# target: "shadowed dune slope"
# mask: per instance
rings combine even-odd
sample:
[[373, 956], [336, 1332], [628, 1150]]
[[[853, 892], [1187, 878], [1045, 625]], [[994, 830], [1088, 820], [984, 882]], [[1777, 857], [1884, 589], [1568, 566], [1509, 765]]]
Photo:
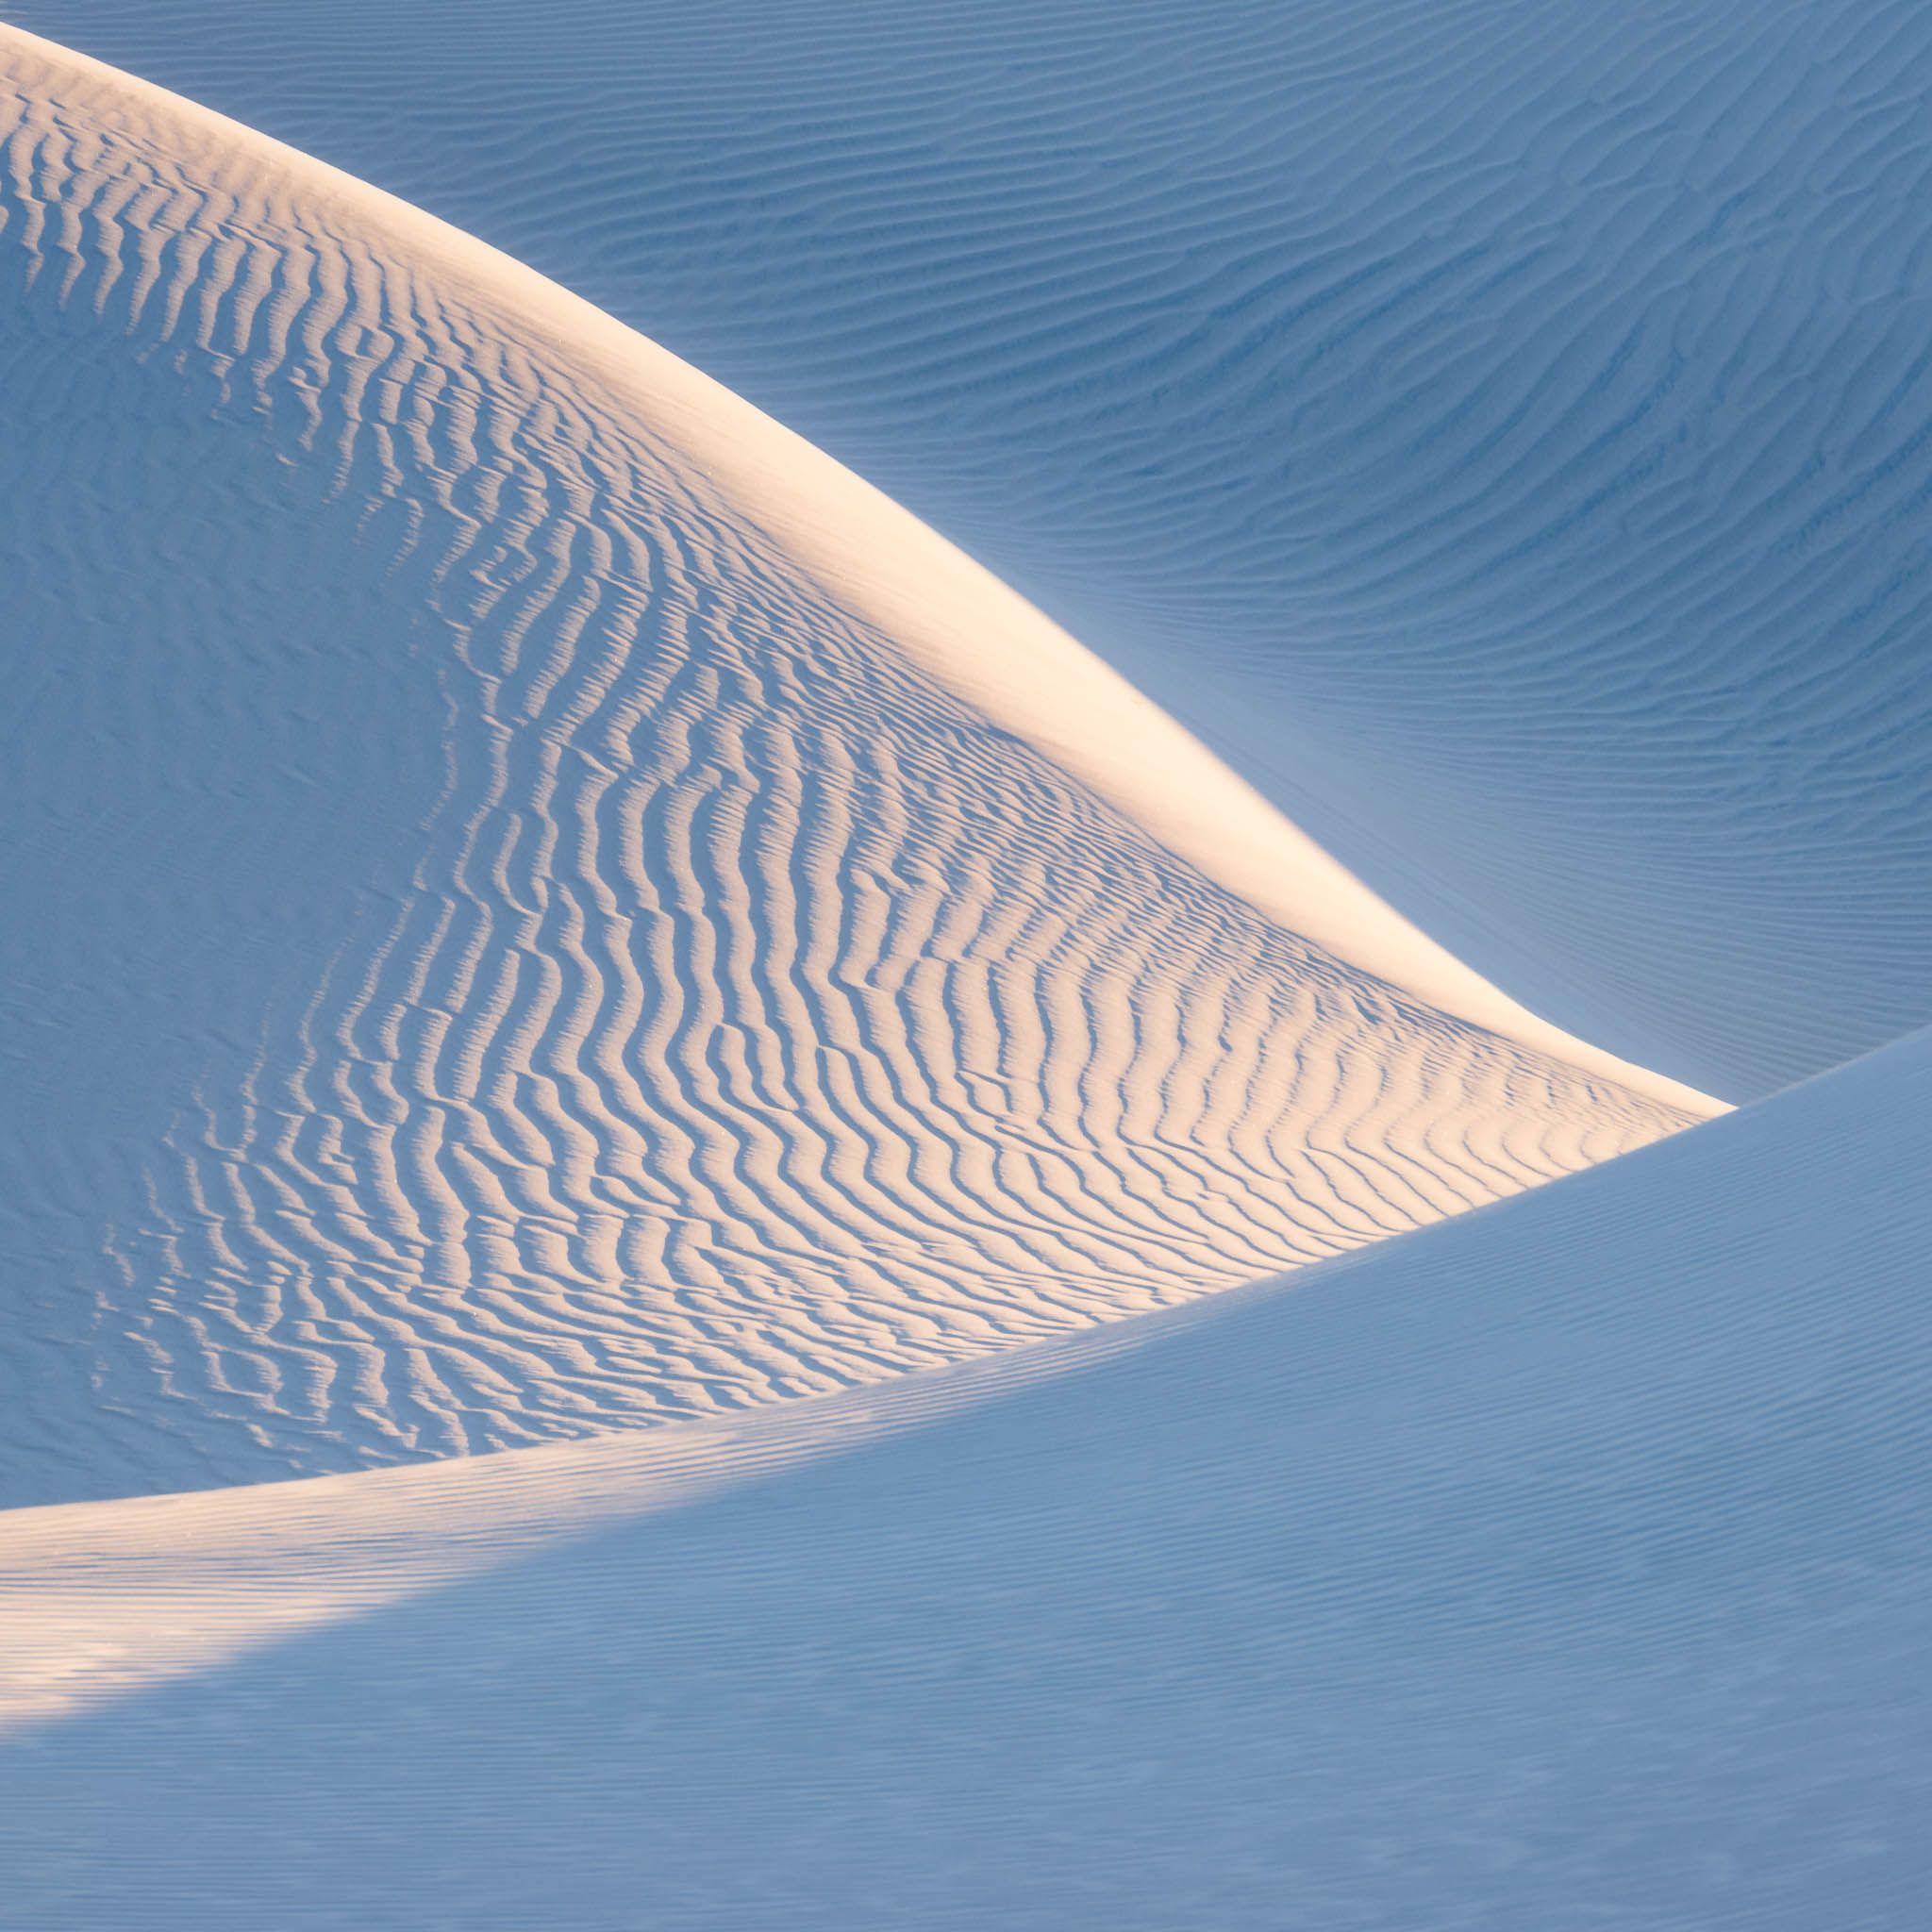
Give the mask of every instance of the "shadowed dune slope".
[[1613, 8], [1546, 0], [1123, 0], [682, 4], [557, 0], [537, 16], [506, 1], [8, 0], [0, 11], [225, 108], [473, 228], [691, 357], [959, 540], [1208, 739], [1347, 864], [1460, 956], [1569, 1029], [1730, 1099], [1763, 1092], [1931, 1020], [1932, 652], [1927, 649], [1932, 201], [1919, 125], [1932, 75], [1932, 14], [1898, 0], [1638, 0]]
[[[20, 602], [8, 614], [7, 885], [4, 1136], [5, 1498], [21, 1502], [251, 1480], [501, 1447], [853, 1384], [1220, 1288], [1400, 1231], [1640, 1144], [1710, 1108], [1571, 1041], [1583, 1068], [1437, 1008], [1213, 883], [1068, 772], [927, 675], [943, 625], [913, 609], [919, 662], [799, 558], [809, 506], [864, 487], [617, 325], [434, 223], [157, 91], [0, 29], [10, 87], [0, 100], [0, 479]], [[1072, 666], [1067, 742], [1084, 726], [1079, 649], [994, 585], [973, 592]], [[946, 548], [895, 511], [891, 558], [934, 557], [930, 603], [953, 596]], [[951, 651], [974, 676], [1017, 647], [958, 617]], [[1293, 866], [1320, 859], [1256, 802]]]
[[[0, 1519], [0, 1618], [28, 1616], [8, 1707], [43, 1719], [0, 1753], [0, 1828], [12, 1900], [37, 1926], [870, 1926], [1586, 1927], [1915, 1928], [1928, 1886], [1931, 1346], [1923, 1279], [1932, 1127], [1932, 1036], [1925, 1036], [1610, 1165], [1279, 1282], [935, 1377], [624, 1440], [244, 1492], [23, 1512]], [[235, 1646], [359, 1602], [361, 1617], [243, 1658]], [[528, 1543], [539, 1521], [575, 1542], [483, 1576], [447, 1578]], [[999, 1377], [1043, 1354], [1053, 1372], [1017, 1390]], [[895, 1440], [826, 1454], [878, 1425], [883, 1398]]]

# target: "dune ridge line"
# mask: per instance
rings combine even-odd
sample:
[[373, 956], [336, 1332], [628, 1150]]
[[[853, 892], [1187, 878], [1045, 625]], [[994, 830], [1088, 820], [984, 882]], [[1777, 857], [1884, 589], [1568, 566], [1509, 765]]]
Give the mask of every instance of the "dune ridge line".
[[182, 97], [21, 29], [0, 25], [0, 35], [175, 115], [215, 145], [290, 171], [307, 197], [339, 203], [460, 276], [572, 356], [587, 359], [760, 519], [842, 601], [888, 633], [907, 655], [1008, 729], [1034, 743], [1207, 874], [1334, 954], [1446, 1012], [1671, 1106], [1707, 1115], [1724, 1104], [1578, 1040], [1524, 1008], [1401, 917], [1130, 683], [972, 558], [833, 458], [634, 329], [509, 257], [408, 203]]
[[[719, 391], [613, 324], [602, 363], [362, 204], [225, 129], [17, 42], [0, 143], [0, 265], [10, 308], [1, 470], [25, 590], [13, 752], [0, 774], [20, 834], [0, 1043], [32, 1074], [9, 1113], [0, 1236], [22, 1316], [0, 1360], [12, 1502], [226, 1484], [505, 1448], [872, 1382], [1302, 1266], [1609, 1158], [1713, 1110], [1677, 1107], [1419, 999], [1261, 911], [935, 671], [826, 581], [786, 532], [816, 459], [749, 410], [719, 462], [700, 433]], [[737, 477], [774, 441], [791, 463], [776, 517]], [[978, 605], [950, 606], [941, 630], [956, 658], [974, 648]], [[672, 400], [605, 370], [664, 372]], [[551, 319], [581, 310], [539, 282]]]

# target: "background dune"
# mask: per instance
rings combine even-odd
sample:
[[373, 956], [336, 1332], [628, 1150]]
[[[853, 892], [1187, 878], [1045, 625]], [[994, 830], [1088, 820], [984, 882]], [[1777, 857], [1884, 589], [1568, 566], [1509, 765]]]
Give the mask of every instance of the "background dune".
[[1577, 8], [1534, 0], [1217, 0], [1210, 6], [734, 0], [709, 8], [565, 0], [536, 16], [497, 0], [298, 5], [292, 0], [8, 0], [6, 16], [135, 68], [416, 200], [561, 279], [737, 388], [952, 535], [1208, 739], [1330, 850], [1457, 953], [1569, 1030], [1729, 1099], [1763, 1092], [1932, 1019], [1924, 879], [1932, 869], [1932, 707], [1923, 507], [1932, 475], [1923, 351], [1932, 221], [1916, 116], [1932, 75], [1932, 22], [1896, 0]]

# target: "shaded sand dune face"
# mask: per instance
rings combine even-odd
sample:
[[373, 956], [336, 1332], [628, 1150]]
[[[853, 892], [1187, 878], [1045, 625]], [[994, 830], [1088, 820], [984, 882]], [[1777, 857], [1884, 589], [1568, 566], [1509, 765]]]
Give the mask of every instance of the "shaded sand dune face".
[[[1926, 1892], [1932, 1527], [1923, 1270], [1932, 1140], [1932, 1036], [1926, 1036], [1624, 1160], [1277, 1283], [878, 1391], [613, 1441], [271, 1490], [21, 1512], [0, 1520], [0, 1613], [8, 1712], [31, 1724], [0, 1755], [0, 1824], [13, 1904], [35, 1925], [968, 1926], [1581, 1926], [1918, 1927]], [[451, 1582], [547, 1532], [571, 1546]], [[239, 1653], [305, 1619], [347, 1617], [255, 1657]], [[1057, 1357], [1030, 1387], [1002, 1378]]]
[[[29, 1067], [6, 1119], [7, 1500], [18, 1502], [251, 1480], [500, 1447], [835, 1388], [1200, 1293], [1397, 1232], [1638, 1145], [1710, 1108], [1631, 1070], [1641, 1091], [1438, 1008], [1229, 892], [947, 687], [804, 564], [776, 523], [738, 493], [758, 426], [654, 351], [458, 237], [185, 104], [0, 29], [0, 298], [6, 308], [0, 468], [27, 615], [8, 640], [33, 704], [9, 723], [9, 970], [29, 996], [5, 1016], [8, 1058]], [[807, 451], [792, 499], [852, 482]], [[994, 649], [958, 646], [965, 686]]]
[[1735, 1099], [1767, 1091], [1932, 1019], [1932, 784], [1926, 334], [1932, 199], [1914, 130], [1932, 77], [1932, 14], [1896, 0], [1643, 0], [1611, 8], [1517, 0], [1217, 0], [1208, 5], [979, 0], [974, 5], [553, 0], [541, 20], [505, 1], [10, 0], [8, 15], [165, 81], [399, 192], [523, 257], [695, 359], [960, 540], [1192, 724], [1377, 889], [1529, 1005], [1620, 1053]]

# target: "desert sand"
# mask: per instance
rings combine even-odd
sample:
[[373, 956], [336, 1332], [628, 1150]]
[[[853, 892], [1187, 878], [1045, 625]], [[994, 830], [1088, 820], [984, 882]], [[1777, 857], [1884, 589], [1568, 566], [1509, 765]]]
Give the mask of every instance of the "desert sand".
[[[309, 1474], [489, 1448], [837, 1387], [1257, 1277], [1564, 1173], [1708, 1114], [1716, 1103], [1562, 1035], [1505, 999], [1394, 914], [1097, 659], [839, 466], [623, 326], [426, 217], [155, 90], [18, 38], [6, 249], [25, 328], [10, 390], [36, 430], [11, 450], [46, 691], [11, 774], [25, 864], [15, 931], [41, 1065], [80, 1059], [13, 1117], [19, 1241], [70, 1261], [15, 1368], [9, 1501], [40, 1501]], [[106, 1089], [137, 1158], [76, 1101]], [[100, 960], [103, 928], [147, 957]]]
[[1924, 499], [1932, 478], [1923, 352], [1925, 163], [1912, 133], [1932, 72], [1932, 24], [1900, 0], [1641, 0], [1614, 9], [1517, 0], [1154, 0], [964, 3], [553, 0], [539, 22], [507, 0], [9, 0], [7, 17], [160, 81], [425, 207], [537, 267], [721, 379], [941, 530], [1130, 678], [1373, 889], [1518, 1001], [1611, 1051], [1734, 1102], [1757, 1097], [1929, 1022], [1932, 713]]
[[1921, 34], [1811, 68], [1822, 16], [1644, 13], [1619, 43], [1512, 8], [1218, 9], [1157, 87], [1160, 14], [564, 8], [541, 28], [491, 0], [384, 10], [30, 0], [0, 25], [0, 462], [6, 918], [0, 939], [0, 1866], [30, 1925], [1704, 1925], [1907, 1924], [1924, 1884], [1924, 1489], [1926, 801], [1908, 243], [1883, 224], [1914, 163], [1892, 107]]
[[1749, 1109], [1570, 1179], [1280, 1280], [859, 1394], [775, 1405], [757, 1417], [316, 1482], [13, 1513], [0, 1570], [0, 1617], [20, 1743], [0, 1760], [11, 1872], [50, 1924], [1910, 1924], [1923, 1898], [1928, 1339], [1924, 1309], [1926, 1035]]

